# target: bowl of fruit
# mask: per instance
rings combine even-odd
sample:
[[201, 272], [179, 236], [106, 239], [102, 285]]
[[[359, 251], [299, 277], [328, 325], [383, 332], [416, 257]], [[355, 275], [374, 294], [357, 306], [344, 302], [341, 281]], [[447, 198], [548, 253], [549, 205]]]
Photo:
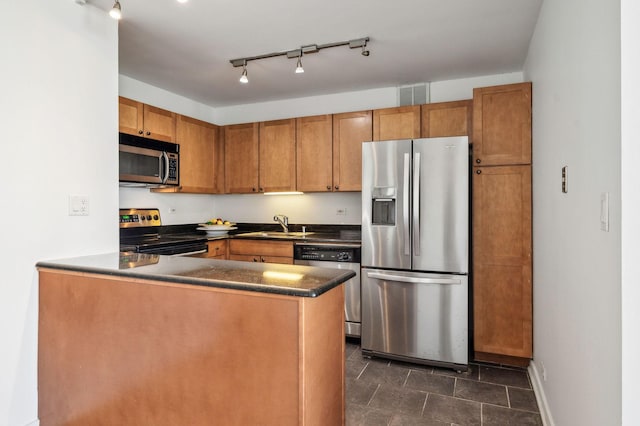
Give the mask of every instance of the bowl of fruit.
[[198, 230], [205, 230], [208, 236], [219, 236], [228, 233], [228, 231], [237, 229], [238, 228], [233, 226], [236, 224], [226, 220], [221, 219], [223, 218], [213, 218], [206, 222], [199, 225]]

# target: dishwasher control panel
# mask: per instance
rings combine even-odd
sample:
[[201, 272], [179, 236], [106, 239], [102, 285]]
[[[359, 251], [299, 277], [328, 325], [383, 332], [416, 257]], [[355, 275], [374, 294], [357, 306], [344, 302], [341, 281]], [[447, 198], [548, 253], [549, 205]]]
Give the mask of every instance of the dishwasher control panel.
[[325, 244], [321, 245], [303, 244], [296, 244], [294, 247], [294, 259], [299, 260], [318, 261], [337, 262], [360, 263], [361, 255], [360, 253], [361, 249], [359, 245], [333, 245]]

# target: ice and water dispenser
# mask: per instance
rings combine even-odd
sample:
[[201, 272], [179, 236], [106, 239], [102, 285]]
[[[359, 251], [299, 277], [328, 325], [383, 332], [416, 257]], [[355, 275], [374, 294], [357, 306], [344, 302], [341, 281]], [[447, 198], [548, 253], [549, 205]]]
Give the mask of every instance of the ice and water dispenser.
[[394, 226], [396, 222], [396, 187], [374, 187], [372, 193], [372, 225], [387, 225]]

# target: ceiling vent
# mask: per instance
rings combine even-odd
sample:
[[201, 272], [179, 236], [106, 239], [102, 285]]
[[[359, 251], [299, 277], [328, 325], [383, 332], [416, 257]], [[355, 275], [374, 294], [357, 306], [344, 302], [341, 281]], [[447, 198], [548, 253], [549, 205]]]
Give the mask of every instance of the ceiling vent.
[[399, 106], [413, 105], [417, 105], [429, 103], [430, 98], [429, 87], [429, 83], [422, 83], [408, 86], [402, 86], [398, 87], [398, 100]]

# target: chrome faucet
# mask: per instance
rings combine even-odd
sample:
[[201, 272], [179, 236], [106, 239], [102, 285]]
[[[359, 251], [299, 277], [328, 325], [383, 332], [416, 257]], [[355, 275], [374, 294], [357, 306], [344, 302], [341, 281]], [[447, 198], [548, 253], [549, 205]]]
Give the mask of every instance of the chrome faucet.
[[285, 233], [287, 233], [289, 232], [288, 225], [288, 217], [280, 214], [281, 215], [275, 215], [273, 219], [277, 222], [282, 226]]

